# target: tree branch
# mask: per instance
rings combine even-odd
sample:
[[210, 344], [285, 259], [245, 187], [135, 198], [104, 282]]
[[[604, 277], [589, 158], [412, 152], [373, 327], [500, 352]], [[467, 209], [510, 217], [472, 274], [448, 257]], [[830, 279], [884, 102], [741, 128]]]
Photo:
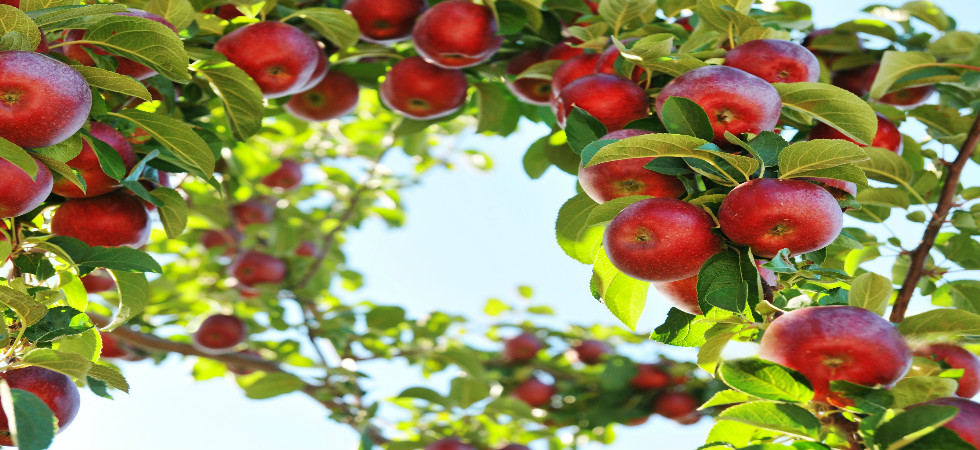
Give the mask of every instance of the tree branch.
[[903, 320], [913, 293], [923, 274], [926, 260], [933, 246], [942, 226], [946, 222], [946, 218], [953, 206], [957, 188], [962, 171], [980, 141], [980, 113], [978, 113], [963, 145], [953, 163], [949, 165], [934, 215], [927, 226], [919, 245], [910, 254], [910, 265], [904, 281], [899, 292], [890, 316], [890, 322], [898, 323]]

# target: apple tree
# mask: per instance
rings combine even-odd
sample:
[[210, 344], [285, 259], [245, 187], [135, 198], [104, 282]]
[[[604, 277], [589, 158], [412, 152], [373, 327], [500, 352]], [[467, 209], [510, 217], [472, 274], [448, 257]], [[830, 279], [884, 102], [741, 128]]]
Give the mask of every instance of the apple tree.
[[[362, 434], [362, 449], [519, 449], [536, 440], [554, 449], [614, 440], [615, 425], [640, 423], [653, 413], [686, 424], [711, 415], [716, 421], [704, 448], [974, 449], [980, 447], [980, 405], [968, 399], [980, 391], [980, 282], [969, 278], [980, 268], [976, 200], [980, 190], [961, 174], [977, 168], [980, 35], [956, 30], [956, 21], [928, 1], [866, 8], [877, 16], [815, 31], [806, 3], [739, 0], [415, 0], [281, 1], [163, 0], [85, 3], [74, 0], [2, 0], [0, 7], [0, 253], [6, 341], [0, 383], [0, 444], [42, 449], [79, 413], [77, 384], [105, 397], [127, 389], [126, 360], [192, 357], [194, 378], [233, 377], [249, 399], [303, 393]], [[344, 256], [344, 235], [371, 219], [400, 227], [406, 215], [399, 194], [438, 168], [466, 164], [492, 171], [492, 155], [454, 148], [453, 136], [468, 128], [505, 137], [523, 120], [546, 124], [552, 130], [525, 151], [524, 169], [534, 179], [553, 166], [578, 178], [578, 190], [557, 212], [557, 242], [571, 258], [594, 267], [588, 290], [628, 327], [541, 325], [549, 309], [529, 302], [531, 288], [521, 287], [519, 301], [488, 300], [485, 309], [493, 324], [475, 336], [468, 332], [473, 319], [439, 312], [412, 318], [398, 305], [350, 301], [363, 279]], [[379, 404], [366, 401], [359, 361], [402, 359], [423, 374], [452, 374], [446, 391], [408, 385], [392, 402], [412, 416], [392, 426], [379, 421]], [[611, 350], [613, 345], [696, 347], [698, 360], [641, 364]], [[635, 333], [651, 287], [673, 307], [660, 327]], [[730, 341], [759, 343], [757, 356], [729, 359], [724, 351]], [[923, 225], [921, 240], [890, 231], [897, 220]], [[385, 163], [394, 152], [411, 157], [409, 166], [395, 170]], [[926, 136], [905, 136], [897, 125], [922, 125]]]

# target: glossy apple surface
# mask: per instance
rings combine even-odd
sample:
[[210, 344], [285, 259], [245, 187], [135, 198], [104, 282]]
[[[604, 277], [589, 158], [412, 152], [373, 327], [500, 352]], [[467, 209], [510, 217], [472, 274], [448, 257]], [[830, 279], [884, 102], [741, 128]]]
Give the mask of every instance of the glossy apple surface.
[[476, 4], [466, 0], [450, 0], [438, 4], [425, 11], [418, 19], [412, 32], [412, 37], [415, 49], [426, 61], [447, 69], [458, 69], [477, 65], [489, 59], [502, 45], [503, 37], [498, 35], [498, 27], [492, 11], [485, 6]]
[[939, 343], [921, 347], [915, 350], [914, 355], [928, 357], [936, 361], [944, 363], [953, 369], [964, 369], [964, 374], [959, 379], [956, 395], [965, 398], [971, 398], [980, 393], [980, 358], [976, 355], [960, 346], [949, 344]]
[[695, 398], [689, 394], [684, 392], [666, 392], [657, 396], [654, 402], [654, 411], [655, 413], [671, 419], [678, 419], [689, 415], [695, 412], [699, 404]]
[[[77, 186], [67, 179], [63, 178], [54, 184], [53, 193], [70, 198], [82, 198], [98, 196], [114, 191], [119, 187], [119, 181], [110, 177], [103, 171], [96, 153], [86, 140], [83, 140], [81, 153], [73, 159], [67, 162], [68, 166], [76, 170], [85, 181], [86, 188], [84, 192]], [[127, 174], [135, 165], [138, 159], [131, 145], [126, 139], [124, 135], [109, 125], [97, 122], [92, 122], [90, 131], [93, 137], [104, 142], [114, 149], [121, 158]]]
[[551, 90], [554, 95], [559, 95], [562, 89], [569, 84], [585, 76], [596, 73], [596, 65], [600, 55], [595, 53], [587, 53], [573, 57], [566, 61], [559, 66], [552, 75]]
[[[0, 379], [4, 379], [12, 389], [19, 389], [27, 391], [35, 395], [49, 407], [57, 420], [60, 431], [69, 425], [77, 414], [80, 404], [80, 396], [77, 388], [71, 378], [58, 372], [35, 366], [29, 366], [0, 373]], [[0, 445], [7, 446], [13, 446], [13, 442], [9, 432], [8, 418], [4, 412], [0, 409]]]
[[637, 374], [630, 380], [630, 385], [635, 388], [645, 390], [662, 389], [672, 384], [672, 378], [667, 372], [655, 364], [637, 364]]
[[533, 407], [540, 407], [549, 403], [556, 390], [554, 386], [540, 381], [536, 378], [531, 378], [518, 385], [514, 390], [512, 395]]
[[[578, 173], [579, 182], [583, 190], [587, 195], [598, 203], [603, 203], [616, 198], [634, 195], [644, 195], [662, 198], [678, 198], [685, 194], [686, 190], [682, 182], [677, 177], [655, 172], [644, 167], [655, 158], [633, 158], [606, 162], [586, 167], [580, 165]], [[644, 130], [623, 129], [603, 136], [598, 140], [619, 139], [652, 133]]]
[[285, 189], [290, 189], [299, 185], [303, 177], [301, 164], [291, 159], [285, 159], [281, 161], [279, 168], [263, 178], [261, 182], [267, 186]]
[[505, 74], [509, 75], [507, 82], [508, 88], [517, 98], [526, 103], [538, 105], [549, 105], [552, 94], [551, 83], [547, 80], [530, 78], [512, 79], [530, 67], [545, 60], [546, 49], [533, 49], [521, 53], [512, 58], [508, 63], [505, 70]]
[[747, 42], [739, 45], [727, 53], [724, 64], [747, 72], [771, 83], [817, 82], [820, 75], [820, 66], [816, 56], [803, 46], [789, 41], [770, 39], [760, 39]]
[[645, 91], [630, 80], [612, 74], [591, 74], [578, 79], [565, 86], [557, 98], [556, 104], [558, 124], [563, 127], [568, 116], [576, 106], [588, 112], [606, 126], [608, 132], [624, 129], [630, 122], [648, 117], [650, 113], [649, 99]]
[[121, 358], [129, 355], [130, 353], [120, 345], [118, 341], [111, 333], [101, 331], [99, 332], [102, 342], [102, 347], [100, 357], [105, 358]]
[[233, 63], [253, 78], [266, 98], [277, 98], [292, 94], [306, 85], [311, 78], [316, 68], [318, 53], [322, 51], [311, 38], [297, 28], [287, 24], [275, 21], [267, 21], [252, 24], [239, 28], [220, 38], [214, 45], [214, 50], [224, 55]]
[[294, 116], [307, 121], [323, 121], [342, 117], [353, 112], [358, 103], [360, 87], [354, 79], [343, 73], [334, 71], [326, 74], [319, 83], [309, 89], [293, 95], [287, 103], [283, 106], [285, 110]]
[[94, 271], [82, 277], [81, 276], [81, 281], [86, 290], [87, 293], [99, 293], [109, 291], [115, 289], [116, 284], [114, 279], [106, 271], [99, 269], [101, 270]]
[[79, 199], [69, 199], [55, 210], [51, 223], [52, 234], [74, 237], [92, 246], [116, 247], [120, 246], [139, 247], [145, 244], [150, 234], [151, 226], [149, 215], [140, 199], [127, 193], [117, 191], [102, 196]]
[[408, 38], [417, 19], [427, 8], [427, 0], [347, 0], [344, 4], [344, 9], [350, 12], [358, 24], [362, 40], [378, 43], [389, 43]]
[[230, 267], [231, 274], [243, 285], [251, 287], [257, 284], [268, 283], [278, 283], [285, 279], [287, 269], [285, 263], [281, 260], [273, 256], [263, 253], [255, 251], [248, 251], [237, 258]]
[[37, 172], [34, 178], [31, 177], [19, 167], [0, 157], [0, 219], [15, 217], [29, 212], [42, 204], [51, 192], [53, 184], [53, 177], [49, 169], [38, 160], [34, 160], [37, 166]]
[[442, 68], [428, 63], [419, 57], [409, 57], [394, 65], [379, 88], [379, 95], [384, 104], [404, 116], [418, 120], [427, 120], [446, 116], [455, 112], [465, 103], [468, 84], [463, 71]]
[[193, 341], [200, 347], [214, 351], [227, 351], [245, 340], [247, 332], [245, 325], [239, 318], [229, 315], [212, 315], [205, 319], [201, 324], [197, 331], [193, 334]]

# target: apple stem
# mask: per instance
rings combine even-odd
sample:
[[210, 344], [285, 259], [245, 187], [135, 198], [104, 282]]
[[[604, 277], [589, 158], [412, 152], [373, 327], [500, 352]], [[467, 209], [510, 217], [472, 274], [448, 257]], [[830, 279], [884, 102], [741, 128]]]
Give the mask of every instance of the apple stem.
[[978, 114], [954, 162], [949, 165], [939, 199], [934, 214], [926, 228], [919, 245], [910, 252], [910, 263], [908, 271], [900, 289], [890, 316], [890, 322], [899, 323], [904, 319], [911, 298], [916, 286], [924, 274], [925, 262], [946, 219], [955, 202], [956, 191], [962, 171], [980, 141], [980, 114]]

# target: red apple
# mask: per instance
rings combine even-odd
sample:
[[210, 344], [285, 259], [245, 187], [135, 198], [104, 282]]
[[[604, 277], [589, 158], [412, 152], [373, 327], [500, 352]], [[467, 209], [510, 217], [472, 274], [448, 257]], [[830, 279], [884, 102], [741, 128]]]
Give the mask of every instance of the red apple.
[[[53, 177], [49, 169], [39, 161], [34, 159], [38, 169], [36, 175], [33, 179], [19, 167], [0, 157], [0, 219], [15, 217], [29, 212], [42, 204], [51, 192], [53, 184]], [[2, 107], [0, 107], [0, 115], [2, 115]]]
[[842, 230], [843, 216], [839, 204], [826, 189], [809, 182], [790, 179], [761, 178], [748, 181], [734, 188], [722, 203], [718, 211], [718, 219], [723, 233], [737, 244], [751, 247], [754, 255], [772, 259], [782, 248], [788, 248], [793, 256], [822, 249], [835, 240]]
[[690, 23], [690, 16], [686, 17], [684, 17], [676, 19], [674, 23], [681, 26], [684, 29], [689, 32], [693, 31], [693, 27]]
[[319, 50], [317, 56], [316, 64], [312, 74], [305, 84], [300, 87], [296, 88], [295, 92], [300, 93], [308, 91], [312, 89], [323, 81], [329, 73], [329, 57], [323, 49], [323, 45], [314, 41], [317, 45]]
[[595, 53], [587, 53], [573, 57], [566, 61], [559, 66], [552, 75], [551, 88], [553, 95], [560, 95], [562, 89], [572, 82], [588, 75], [596, 73], [596, 66], [600, 55]]
[[[78, 390], [71, 378], [66, 375], [36, 366], [27, 367], [0, 372], [0, 379], [4, 379], [12, 389], [20, 389], [34, 394], [50, 408], [58, 422], [59, 431], [68, 426], [76, 416], [80, 405], [80, 398]], [[0, 409], [0, 445], [7, 446], [14, 446], [13, 441], [9, 433], [9, 425], [7, 415]]]
[[236, 259], [229, 268], [231, 273], [242, 285], [251, 287], [257, 284], [266, 283], [280, 283], [285, 279], [287, 268], [285, 263], [281, 260], [273, 256], [263, 253], [255, 251], [247, 251]]
[[648, 422], [650, 417], [651, 416], [642, 416], [644, 417], [640, 417], [628, 420], [624, 425], [629, 426], [637, 426], [642, 425]]
[[124, 192], [118, 191], [97, 197], [78, 199], [69, 199], [56, 210], [51, 221], [51, 230], [53, 234], [77, 238], [91, 246], [115, 247], [120, 246], [139, 247], [145, 244], [150, 234], [151, 226], [149, 215], [139, 198]]
[[[66, 56], [86, 66], [95, 66], [94, 60], [87, 50], [99, 55], [110, 55], [107, 51], [91, 44], [70, 44], [62, 47]], [[115, 56], [117, 62], [116, 73], [133, 77], [138, 80], [144, 80], [156, 75], [156, 71], [142, 64], [127, 58]], [[129, 11], [116, 13], [116, 15], [142, 18], [157, 22], [171, 29], [175, 33], [179, 32], [175, 26], [161, 16], [138, 9], [130, 9]], [[86, 30], [82, 29], [69, 30], [64, 37], [65, 42], [84, 40]]]
[[20, 0], [0, 0], [0, 4], [4, 4], [12, 6], [16, 8], [19, 8], [20, 2]]
[[761, 39], [743, 43], [728, 52], [725, 58], [725, 66], [733, 67], [747, 72], [771, 83], [817, 82], [820, 75], [820, 66], [816, 56], [803, 46], [789, 41], [770, 39]]
[[637, 389], [648, 390], [662, 389], [671, 385], [672, 381], [671, 375], [655, 364], [637, 364], [637, 374], [630, 380], [630, 385]]
[[428, 62], [446, 69], [455, 69], [475, 66], [489, 59], [502, 45], [503, 37], [498, 35], [497, 23], [491, 10], [485, 6], [475, 4], [467, 0], [449, 0], [438, 4], [425, 11], [418, 19], [412, 31], [412, 38], [417, 52]]
[[[510, 91], [520, 100], [526, 103], [538, 105], [549, 105], [552, 93], [551, 84], [548, 80], [528, 78], [513, 80], [508, 76], [507, 85]], [[505, 70], [505, 74], [515, 77], [527, 69], [535, 64], [545, 61], [546, 49], [536, 49], [523, 52], [517, 55], [510, 60]]]
[[956, 395], [966, 398], [971, 398], [980, 393], [980, 357], [957, 345], [940, 343], [919, 348], [913, 353], [917, 356], [924, 356], [943, 363], [953, 369], [963, 369], [965, 374], [959, 379]]
[[427, 0], [347, 0], [344, 4], [344, 9], [348, 11], [358, 23], [362, 40], [378, 43], [388, 43], [397, 41], [410, 37], [417, 18], [427, 9]]
[[605, 231], [603, 243], [607, 255], [614, 266], [625, 274], [637, 279], [658, 282], [679, 280], [695, 275], [706, 260], [721, 250], [721, 239], [711, 232], [715, 225], [713, 219], [700, 207], [675, 199], [655, 199], [639, 201], [623, 209], [610, 223]]
[[606, 355], [612, 353], [612, 350], [609, 345], [602, 341], [590, 339], [583, 340], [573, 348], [579, 361], [580, 361], [588, 365], [595, 365], [600, 363]]
[[692, 425], [697, 423], [701, 420], [702, 416], [696, 411], [688, 414], [680, 417], [674, 418], [673, 419], [675, 422], [681, 425]]
[[245, 340], [247, 334], [245, 325], [241, 320], [234, 316], [230, 315], [212, 315], [205, 319], [201, 324], [197, 331], [193, 334], [193, 340], [196, 345], [209, 351], [224, 352], [228, 351]]
[[[634, 195], [645, 195], [662, 198], [678, 198], [685, 194], [686, 190], [682, 182], [676, 177], [659, 173], [645, 168], [654, 158], [632, 158], [607, 162], [587, 167], [580, 165], [578, 173], [579, 182], [583, 190], [587, 195], [598, 203], [603, 203], [616, 198]], [[600, 140], [619, 139], [653, 133], [645, 130], [624, 129], [612, 132], [600, 138]]]
[[812, 182], [828, 190], [836, 199], [841, 200], [846, 198], [846, 193], [853, 197], [857, 195], [857, 187], [855, 183], [841, 180], [837, 180], [825, 178], [805, 177], [801, 177], [797, 179], [800, 180]]
[[302, 241], [295, 251], [295, 256], [306, 257], [313, 257], [316, 252], [316, 246], [313, 242], [309, 241]]
[[108, 272], [101, 270], [97, 270], [84, 276], [80, 279], [88, 294], [99, 293], [109, 291], [114, 289], [116, 285], [115, 281]]
[[714, 130], [715, 144], [729, 145], [723, 134], [727, 131], [737, 136], [746, 133], [756, 134], [774, 129], [780, 117], [782, 102], [778, 92], [769, 82], [742, 70], [725, 66], [705, 66], [682, 74], [666, 85], [659, 93], [656, 100], [656, 108], [658, 115], [662, 114], [663, 103], [670, 97], [682, 97], [690, 99], [702, 107], [707, 114]]
[[556, 102], [558, 124], [563, 127], [568, 116], [576, 105], [588, 112], [606, 126], [608, 132], [623, 129], [629, 122], [649, 117], [649, 98], [644, 90], [631, 81], [611, 74], [592, 74], [581, 78], [564, 87], [558, 97]]
[[282, 159], [280, 167], [262, 179], [262, 184], [270, 187], [286, 189], [290, 189], [295, 187], [301, 183], [303, 177], [302, 166], [300, 163], [290, 159]]
[[[902, 135], [897, 126], [886, 117], [880, 113], [876, 113], [878, 120], [878, 125], [876, 133], [871, 144], [873, 146], [887, 149], [901, 155], [903, 148], [903, 142]], [[822, 122], [818, 122], [811, 130], [807, 140], [820, 139], [842, 139], [859, 145], [865, 147], [866, 145], [860, 144], [837, 130]]]
[[581, 55], [585, 53], [585, 49], [573, 47], [573, 45], [583, 44], [583, 41], [577, 38], [566, 38], [549, 49], [545, 55], [545, 60], [558, 60], [567, 61], [573, 57]]
[[87, 122], [92, 100], [91, 91], [87, 82], [80, 74], [68, 65], [40, 53], [21, 51], [5, 51], [0, 53], [0, 104], [0, 137], [24, 148], [41, 148], [60, 143], [73, 135]]
[[246, 16], [238, 8], [235, 4], [225, 4], [218, 7], [215, 12], [214, 8], [209, 8], [201, 11], [207, 13], [212, 13], [222, 19], [226, 20], [230, 20], [237, 17], [241, 17]]
[[862, 385], [890, 387], [905, 375], [911, 365], [912, 353], [902, 336], [891, 323], [869, 310], [850, 306], [820, 306], [793, 310], [775, 319], [765, 332], [760, 343], [759, 357], [798, 371], [809, 380], [814, 389], [814, 400], [839, 405], [849, 404], [847, 400], [830, 391], [830, 381], [843, 380]]
[[696, 412], [699, 403], [694, 397], [687, 393], [683, 392], [666, 392], [657, 396], [654, 402], [654, 411], [655, 413], [671, 419], [677, 419], [685, 417]]
[[238, 226], [243, 228], [253, 224], [264, 224], [269, 223], [273, 220], [274, 212], [274, 208], [263, 199], [257, 198], [253, 198], [232, 206], [232, 213]]
[[334, 71], [327, 73], [318, 84], [302, 92], [295, 94], [282, 106], [286, 111], [297, 118], [309, 121], [323, 121], [341, 117], [349, 114], [354, 111], [358, 103], [360, 87], [354, 79], [343, 73]]
[[[601, 54], [597, 60], [595, 70], [596, 72], [601, 73], [618, 74], [615, 67], [615, 63], [621, 55], [619, 49], [614, 45], [609, 45]], [[644, 71], [640, 66], [635, 66], [630, 75], [630, 79], [642, 86], [646, 87], [646, 78], [644, 75]], [[640, 39], [638, 38], [632, 38], [628, 39], [624, 39], [621, 43], [626, 44]]]
[[980, 404], [966, 399], [960, 398], [948, 397], [944, 398], [936, 399], [915, 405], [909, 408], [910, 409], [920, 405], [927, 405], [950, 406], [958, 408], [959, 412], [950, 421], [945, 423], [943, 427], [954, 432], [962, 439], [975, 447], [980, 448], [980, 409]]
[[508, 444], [508, 445], [500, 449], [501, 450], [531, 450], [527, 446], [519, 444]]
[[380, 99], [386, 106], [407, 117], [418, 120], [427, 120], [446, 116], [458, 110], [465, 103], [468, 84], [463, 71], [440, 68], [426, 62], [421, 57], [409, 57], [394, 65], [379, 88]]
[[424, 450], [476, 450], [475, 448], [462, 442], [455, 438], [444, 438], [431, 443], [426, 446]]
[[514, 362], [524, 362], [533, 359], [543, 347], [542, 342], [537, 337], [530, 333], [525, 332], [515, 337], [505, 341], [503, 354], [505, 359]]
[[201, 242], [206, 249], [211, 249], [217, 247], [222, 247], [226, 248], [224, 255], [229, 256], [234, 255], [237, 249], [237, 245], [241, 238], [240, 234], [237, 230], [231, 229], [225, 230], [208, 230], [201, 236]]
[[251, 24], [237, 29], [219, 39], [214, 46], [214, 50], [225, 55], [233, 63], [255, 80], [266, 98], [277, 98], [292, 94], [306, 85], [316, 70], [318, 52], [323, 52], [312, 39], [296, 27], [276, 21], [269, 21]]
[[[103, 171], [96, 153], [87, 141], [83, 140], [81, 153], [66, 164], [77, 171], [85, 181], [86, 191], [84, 192], [77, 186], [64, 177], [54, 184], [53, 193], [70, 198], [82, 198], [98, 196], [114, 191], [119, 187], [119, 182], [109, 176]], [[122, 133], [110, 126], [99, 122], [91, 122], [91, 133], [93, 137], [110, 145], [121, 157], [127, 173], [136, 165], [137, 157], [130, 144]]]
[[533, 377], [519, 384], [513, 391], [513, 395], [524, 402], [533, 407], [540, 407], [550, 402], [551, 398], [556, 392], [555, 386], [544, 383]]
[[100, 356], [102, 358], [121, 358], [130, 355], [128, 351], [120, 345], [118, 341], [113, 337], [111, 333], [101, 331], [99, 332], [102, 342], [102, 346]]

